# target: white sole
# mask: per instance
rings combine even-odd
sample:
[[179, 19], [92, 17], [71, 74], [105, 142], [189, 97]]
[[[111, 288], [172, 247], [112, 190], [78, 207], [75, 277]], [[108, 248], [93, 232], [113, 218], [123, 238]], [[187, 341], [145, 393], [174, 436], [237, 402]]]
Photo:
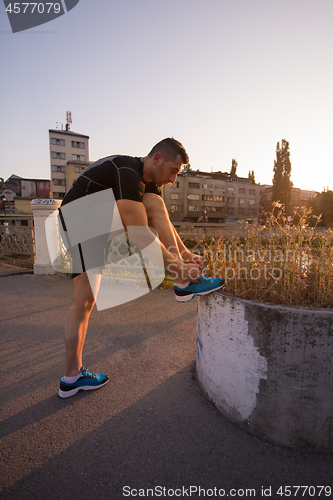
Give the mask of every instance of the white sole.
[[202, 296], [207, 295], [222, 288], [225, 284], [222, 285], [216, 288], [203, 292], [188, 294], [190, 295], [180, 296], [176, 295], [176, 301], [181, 302], [186, 302], [191, 300], [196, 296]]
[[73, 396], [83, 389], [85, 391], [90, 390], [94, 390], [98, 389], [102, 387], [108, 383], [109, 379], [105, 382], [97, 386], [87, 386], [77, 387], [69, 391], [63, 391], [60, 389], [59, 388], [58, 395], [62, 398], [68, 398]]

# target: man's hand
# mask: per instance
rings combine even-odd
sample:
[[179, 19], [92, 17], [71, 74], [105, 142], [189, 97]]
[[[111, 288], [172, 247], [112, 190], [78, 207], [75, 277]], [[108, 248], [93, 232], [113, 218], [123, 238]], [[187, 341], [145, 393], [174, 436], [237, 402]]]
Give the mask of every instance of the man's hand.
[[[181, 278], [185, 281], [197, 282], [199, 279], [201, 272], [199, 265], [196, 263], [184, 263], [183, 266], [181, 274], [182, 274]], [[177, 281], [175, 278], [175, 282]]]
[[186, 263], [190, 263], [197, 264], [201, 270], [203, 266], [203, 257], [199, 255], [193, 253], [188, 250], [187, 251], [183, 251], [181, 255], [183, 259]]

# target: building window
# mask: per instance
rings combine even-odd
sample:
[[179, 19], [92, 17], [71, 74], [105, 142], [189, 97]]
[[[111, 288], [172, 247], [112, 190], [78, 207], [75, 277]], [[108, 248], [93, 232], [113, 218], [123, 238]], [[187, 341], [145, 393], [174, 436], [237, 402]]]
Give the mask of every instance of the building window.
[[216, 212], [224, 212], [225, 210], [225, 208], [223, 207], [214, 207], [216, 208]]
[[239, 200], [239, 204], [245, 204], [245, 199], [244, 198], [240, 198]]
[[84, 167], [78, 166], [74, 166], [74, 172], [77, 173], [81, 173], [84, 169]]
[[188, 211], [199, 211], [200, 209], [200, 207], [198, 206], [188, 206]]
[[245, 194], [246, 193], [246, 189], [244, 188], [239, 188], [239, 194]]
[[170, 209], [172, 213], [173, 212], [179, 211], [179, 206], [177, 205], [171, 205]]
[[200, 189], [200, 183], [189, 182], [189, 188], [196, 189]]
[[211, 195], [202, 195], [202, 200], [207, 201], [213, 201], [213, 196]]
[[65, 194], [66, 193], [53, 192], [53, 198], [58, 199], [63, 199]]
[[200, 198], [199, 194], [189, 194], [187, 197], [188, 199], [193, 200], [199, 200]]
[[56, 151], [51, 151], [51, 156], [52, 158], [61, 159], [66, 159], [65, 153], [55, 152]]
[[80, 161], [84, 162], [85, 161], [85, 157], [84, 155], [80, 155], [72, 154], [72, 160], [76, 161]]
[[231, 215], [235, 213], [235, 209], [233, 208], [227, 208], [227, 213]]
[[225, 201], [224, 200], [224, 196], [214, 196], [214, 201], [221, 202]]
[[234, 194], [235, 192], [235, 188], [231, 187], [228, 187], [228, 193], [230, 193]]
[[170, 196], [171, 199], [179, 199], [179, 194], [171, 193]]
[[213, 190], [213, 185], [206, 184], [202, 184], [202, 189]]
[[65, 179], [52, 179], [53, 186], [54, 185], [60, 185], [65, 186], [66, 184], [66, 183]]
[[245, 209], [243, 208], [239, 208], [238, 212], [240, 215], [245, 213]]
[[255, 200], [253, 199], [249, 199], [249, 205], [254, 205], [255, 204]]
[[66, 168], [67, 167], [63, 166], [52, 165], [52, 172], [57, 172], [66, 173]]
[[65, 146], [65, 140], [61, 139], [53, 138], [51, 138], [50, 142], [52, 143], [50, 144], [61, 146]]
[[212, 206], [207, 206], [206, 208], [207, 212], [216, 212], [216, 207]]
[[228, 197], [227, 200], [228, 203], [234, 203], [234, 198]]
[[72, 141], [71, 142], [72, 147], [77, 148], [79, 148], [84, 149], [85, 147], [85, 146], [84, 142]]
[[225, 186], [219, 185], [215, 185], [215, 190], [219, 190], [223, 192], [225, 192]]
[[256, 190], [254, 189], [249, 189], [249, 194], [251, 195], [255, 195], [256, 194]]

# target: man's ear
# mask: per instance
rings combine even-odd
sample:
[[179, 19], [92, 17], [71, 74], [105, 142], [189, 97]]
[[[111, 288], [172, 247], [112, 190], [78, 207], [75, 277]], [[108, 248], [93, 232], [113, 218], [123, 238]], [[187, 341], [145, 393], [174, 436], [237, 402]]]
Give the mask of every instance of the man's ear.
[[158, 152], [154, 154], [153, 159], [153, 163], [154, 165], [158, 165], [162, 160], [163, 162], [163, 158], [161, 154], [161, 153]]

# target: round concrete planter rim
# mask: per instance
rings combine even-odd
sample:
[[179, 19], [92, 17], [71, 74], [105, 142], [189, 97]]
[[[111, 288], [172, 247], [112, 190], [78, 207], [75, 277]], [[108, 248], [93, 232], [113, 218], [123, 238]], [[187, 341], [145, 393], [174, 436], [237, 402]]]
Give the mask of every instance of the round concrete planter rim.
[[297, 306], [284, 304], [280, 304], [269, 302], [256, 300], [244, 299], [236, 295], [229, 293], [224, 290], [213, 292], [214, 295], [218, 295], [222, 294], [232, 299], [236, 299], [250, 304], [253, 304], [269, 306], [275, 308], [281, 308], [293, 310], [302, 310], [310, 312], [323, 312], [327, 313], [331, 311], [333, 315], [333, 308], [320, 308], [301, 306]]

